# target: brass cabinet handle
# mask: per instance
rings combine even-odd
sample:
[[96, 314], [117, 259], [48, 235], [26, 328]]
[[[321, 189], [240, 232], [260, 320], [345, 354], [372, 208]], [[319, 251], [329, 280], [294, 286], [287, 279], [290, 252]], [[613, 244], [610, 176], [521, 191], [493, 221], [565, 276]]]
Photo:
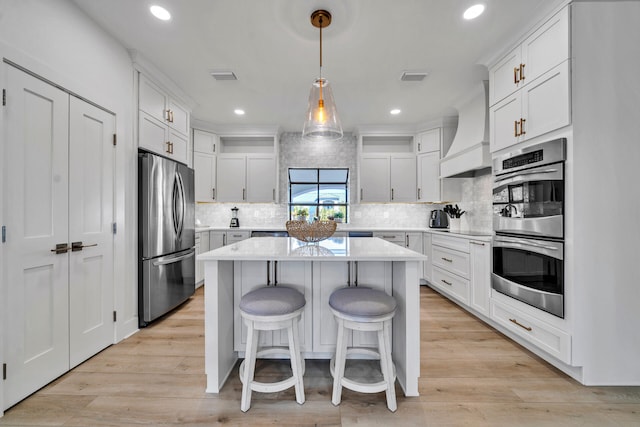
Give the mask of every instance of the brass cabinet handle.
[[55, 254], [63, 254], [70, 250], [71, 249], [68, 245], [67, 243], [59, 243], [58, 245], [57, 243], [55, 249], [52, 249], [51, 252], [55, 252]]
[[520, 64], [519, 71], [520, 76], [520, 80], [525, 80], [525, 76], [524, 71], [525, 64]]
[[520, 323], [515, 319], [510, 319], [512, 318], [508, 319], [513, 323], [522, 328], [528, 331], [532, 331], [532, 328], [530, 327], [525, 326]]
[[452, 283], [445, 281], [447, 280], [441, 279], [442, 282], [450, 286], [452, 286]]
[[174, 113], [171, 109], [170, 111], [170, 122], [173, 123], [174, 121]]
[[526, 119], [520, 119], [520, 135], [522, 135], [526, 134], [526, 131], [524, 129], [524, 125], [526, 121]]
[[519, 83], [520, 79], [518, 78], [518, 74], [520, 70], [520, 68], [518, 67], [514, 67], [514, 73], [513, 71], [514, 79], [514, 84], [515, 84]]
[[451, 263], [452, 261], [453, 260], [449, 259], [442, 257], [441, 259], [447, 262]]
[[77, 242], [72, 242], [72, 246], [71, 248], [73, 252], [80, 251], [82, 251], [83, 248], [88, 247], [95, 247], [99, 244], [83, 245], [83, 242], [79, 241]]
[[519, 135], [518, 131], [518, 127], [519, 121], [514, 121], [514, 137], [518, 137]]
[[164, 118], [166, 121], [170, 121], [170, 115], [169, 117], [170, 111], [171, 110], [167, 109], [163, 111]]
[[167, 147], [166, 149], [166, 153], [171, 154], [173, 154], [173, 143], [169, 141], [166, 142]]

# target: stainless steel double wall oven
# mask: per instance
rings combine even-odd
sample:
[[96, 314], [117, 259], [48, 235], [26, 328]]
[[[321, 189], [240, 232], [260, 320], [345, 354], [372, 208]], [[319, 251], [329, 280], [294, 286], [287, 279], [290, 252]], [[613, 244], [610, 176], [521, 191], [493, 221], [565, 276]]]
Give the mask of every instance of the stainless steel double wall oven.
[[492, 287], [497, 291], [559, 317], [564, 318], [564, 209], [565, 191], [564, 170], [566, 139], [561, 138], [509, 152], [493, 159], [493, 223], [494, 229]]

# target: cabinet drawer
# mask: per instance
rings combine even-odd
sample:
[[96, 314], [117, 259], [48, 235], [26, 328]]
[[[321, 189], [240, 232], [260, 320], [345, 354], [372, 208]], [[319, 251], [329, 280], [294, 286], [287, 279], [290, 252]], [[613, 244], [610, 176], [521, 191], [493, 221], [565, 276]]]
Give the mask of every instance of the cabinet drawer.
[[458, 251], [469, 253], [469, 241], [466, 239], [440, 235], [442, 234], [432, 233], [432, 244], [435, 245], [441, 246]]
[[491, 318], [512, 332], [525, 339], [560, 360], [568, 364], [571, 362], [571, 338], [569, 334], [541, 320], [526, 314], [515, 308], [492, 299], [491, 304]]
[[468, 253], [457, 251], [434, 245], [432, 247], [432, 262], [434, 266], [440, 267], [450, 272], [468, 279], [469, 277], [469, 270], [470, 262]]
[[432, 284], [463, 303], [468, 305], [469, 301], [469, 281], [450, 273], [435, 266], [434, 265], [432, 273]]
[[237, 242], [243, 240], [250, 238], [250, 232], [248, 231], [238, 231], [236, 232], [227, 232], [226, 244], [229, 245]]
[[399, 245], [404, 247], [406, 242], [405, 241], [405, 232], [374, 232], [372, 237], [377, 237]]

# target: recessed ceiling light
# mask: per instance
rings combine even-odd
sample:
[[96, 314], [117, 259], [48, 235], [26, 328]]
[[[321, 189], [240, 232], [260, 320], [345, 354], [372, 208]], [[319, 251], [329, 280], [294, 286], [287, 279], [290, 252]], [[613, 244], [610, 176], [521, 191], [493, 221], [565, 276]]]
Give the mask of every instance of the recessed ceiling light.
[[470, 7], [464, 12], [463, 17], [468, 20], [474, 19], [481, 15], [484, 11], [485, 7], [484, 4], [477, 4]]
[[395, 115], [397, 115], [401, 113], [401, 110], [396, 108], [397, 109], [392, 109], [390, 112], [390, 114]]
[[244, 115], [245, 113], [246, 112], [242, 109], [235, 109], [234, 112], [236, 115]]
[[152, 5], [150, 8], [150, 13], [151, 11], [152, 15], [161, 20], [166, 21], [171, 19], [171, 14], [164, 8], [160, 6], [156, 5]]

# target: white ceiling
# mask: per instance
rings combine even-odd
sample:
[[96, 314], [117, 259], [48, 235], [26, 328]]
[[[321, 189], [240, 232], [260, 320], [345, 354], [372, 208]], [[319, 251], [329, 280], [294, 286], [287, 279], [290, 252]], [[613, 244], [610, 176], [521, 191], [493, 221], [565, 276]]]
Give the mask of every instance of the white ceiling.
[[[319, 70], [319, 32], [308, 20], [312, 11], [322, 8], [332, 12], [334, 22], [323, 31], [323, 74], [332, 84], [339, 115], [346, 132], [359, 125], [414, 125], [447, 115], [457, 115], [455, 106], [465, 93], [488, 77], [487, 68], [479, 63], [502, 48], [530, 26], [532, 20], [553, 7], [557, 0], [478, 0], [488, 5], [485, 14], [473, 21], [462, 20], [462, 13], [475, 0], [108, 0], [74, 0], [76, 4], [128, 49], [135, 49], [173, 81], [191, 98], [194, 118], [216, 124], [245, 125], [278, 125], [286, 131], [301, 131], [310, 87]], [[171, 21], [163, 22], [151, 16], [147, 8], [153, 3], [162, 5], [172, 13]], [[405, 71], [429, 71], [429, 76], [422, 82], [401, 82], [400, 75]], [[238, 81], [216, 81], [208, 73], [217, 69], [232, 70], [238, 77]], [[247, 115], [239, 117], [232, 112], [236, 108], [243, 108]], [[403, 112], [396, 117], [389, 114], [391, 108], [400, 108]]]

